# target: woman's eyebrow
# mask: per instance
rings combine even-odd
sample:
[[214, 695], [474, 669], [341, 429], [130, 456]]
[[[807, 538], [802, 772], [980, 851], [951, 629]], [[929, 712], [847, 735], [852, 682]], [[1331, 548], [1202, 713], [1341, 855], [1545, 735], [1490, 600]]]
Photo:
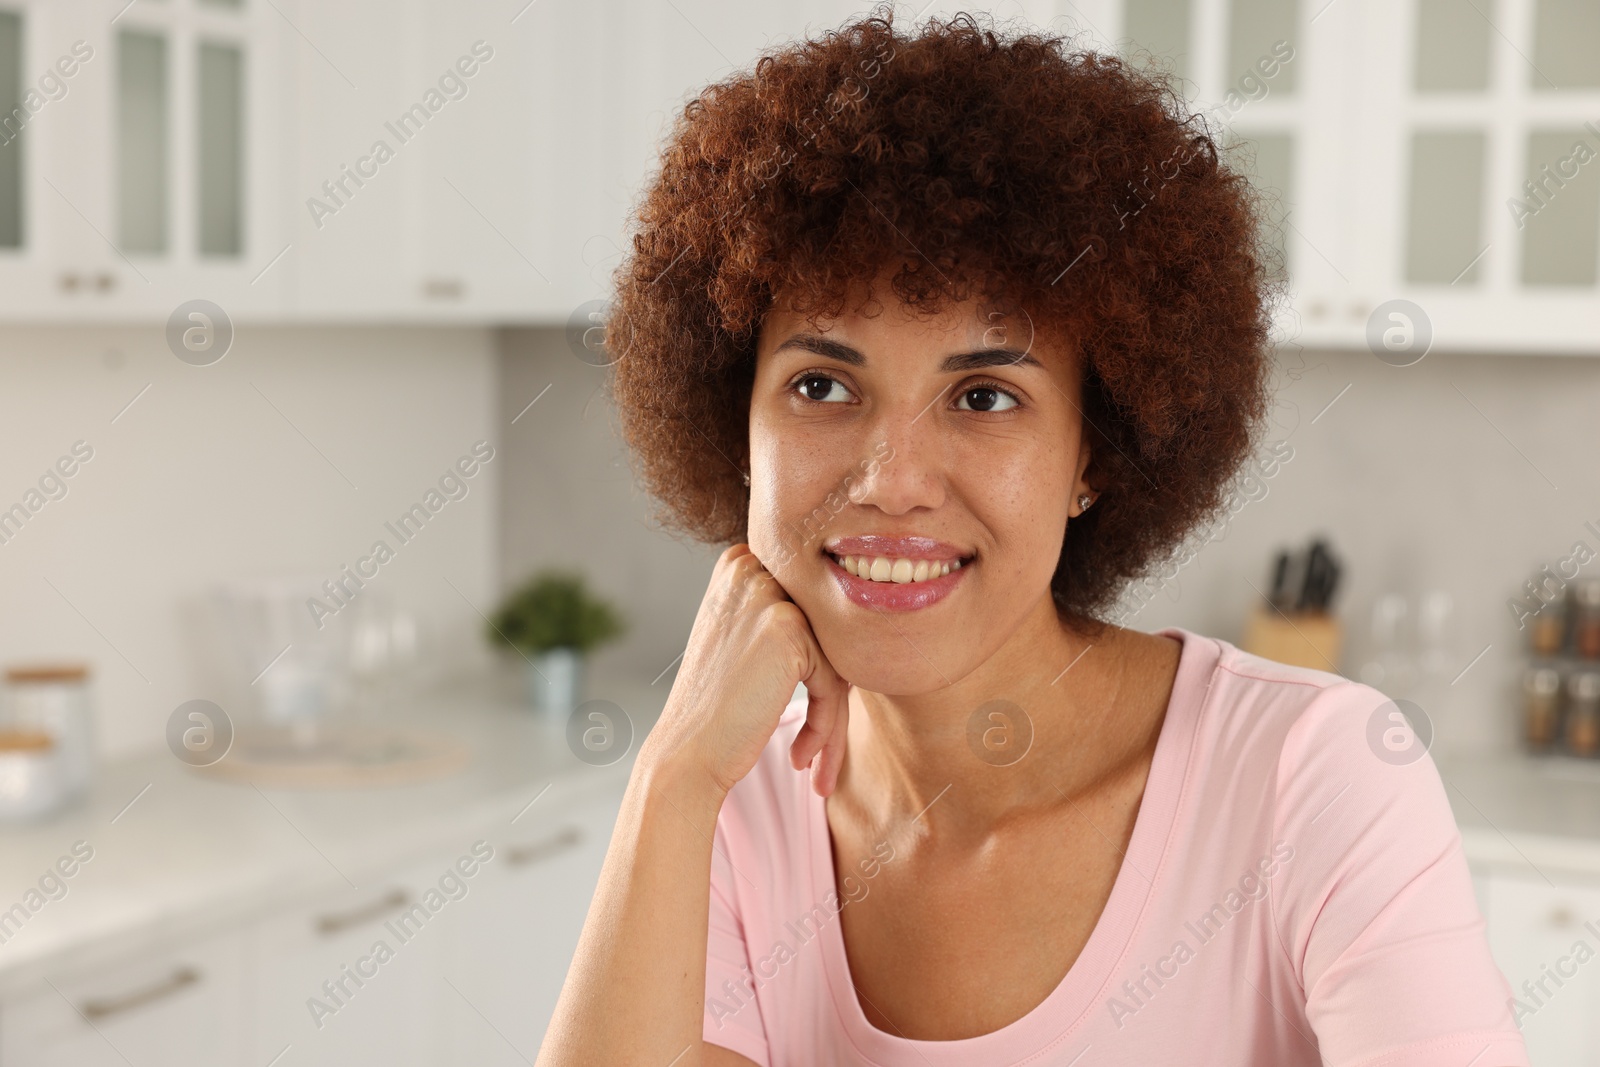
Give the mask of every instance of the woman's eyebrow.
[[[1042, 367], [1041, 363], [1027, 352], [1006, 348], [986, 348], [947, 356], [940, 363], [941, 372], [957, 372], [996, 366], [1023, 366]], [[851, 346], [819, 336], [808, 334], [797, 334], [784, 341], [773, 351], [781, 351], [788, 348], [798, 348], [854, 366], [865, 366], [866, 357]]]

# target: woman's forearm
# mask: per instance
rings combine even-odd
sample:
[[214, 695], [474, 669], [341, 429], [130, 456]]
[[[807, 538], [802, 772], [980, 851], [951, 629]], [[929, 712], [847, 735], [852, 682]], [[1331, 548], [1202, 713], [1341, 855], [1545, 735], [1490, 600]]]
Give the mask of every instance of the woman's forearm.
[[[799, 682], [811, 696], [806, 719], [815, 740], [791, 758], [808, 761], [822, 748], [841, 753], [849, 687], [826, 660], [805, 616], [744, 542], [728, 546], [715, 565], [666, 704], [640, 749], [581, 937], [538, 1062], [544, 1067], [596, 1064], [606, 1067], [697, 1067], [701, 1062], [713, 840], [717, 817], [729, 790], [757, 764]], [[728, 1049], [707, 1053], [719, 1063], [750, 1062]]]
[[712, 837], [724, 792], [703, 776], [642, 750], [628, 785], [598, 885], [562, 992], [539, 1056], [538, 1067], [568, 1067], [579, 1064], [632, 1065], [689, 1067], [699, 1062], [707, 945]]

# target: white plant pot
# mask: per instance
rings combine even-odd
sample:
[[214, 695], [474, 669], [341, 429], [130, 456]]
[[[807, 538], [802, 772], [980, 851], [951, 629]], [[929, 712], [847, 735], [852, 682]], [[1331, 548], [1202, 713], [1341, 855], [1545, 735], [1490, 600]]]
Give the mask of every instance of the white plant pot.
[[530, 702], [535, 710], [554, 716], [567, 716], [575, 709], [580, 700], [583, 684], [584, 656], [574, 648], [557, 648], [532, 656], [526, 672]]

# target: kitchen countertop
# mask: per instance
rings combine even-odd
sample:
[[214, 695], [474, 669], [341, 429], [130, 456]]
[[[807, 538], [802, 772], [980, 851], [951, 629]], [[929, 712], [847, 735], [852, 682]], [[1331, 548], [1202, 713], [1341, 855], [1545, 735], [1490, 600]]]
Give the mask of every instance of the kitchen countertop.
[[1561, 756], [1537, 757], [1519, 752], [1493, 756], [1445, 757], [1436, 760], [1461, 833], [1467, 858], [1476, 867], [1551, 877], [1561, 874], [1592, 878], [1600, 888], [1600, 761]]
[[[50, 972], [72, 970], [217, 929], [343, 889], [373, 889], [397, 867], [445, 850], [462, 850], [479, 837], [524, 836], [572, 803], [607, 792], [621, 793], [639, 743], [659, 714], [671, 685], [597, 679], [585, 695], [613, 700], [633, 718], [634, 736], [628, 755], [609, 767], [589, 766], [568, 750], [562, 727], [522, 707], [500, 679], [487, 678], [418, 695], [384, 712], [383, 723], [440, 732], [465, 743], [472, 753], [467, 769], [433, 780], [398, 786], [333, 789], [259, 789], [191, 770], [165, 750], [103, 766], [88, 797], [38, 823], [0, 826], [0, 914], [9, 909], [80, 839], [92, 845], [95, 855], [66, 882], [68, 894], [41, 907], [0, 949], [0, 995]], [[1484, 869], [1600, 880], [1600, 761], [1522, 756], [1436, 756], [1471, 865]]]
[[472, 755], [466, 769], [436, 779], [398, 786], [330, 789], [265, 789], [209, 776], [182, 763], [165, 750], [101, 766], [89, 795], [40, 822], [0, 826], [0, 914], [11, 908], [79, 840], [93, 847], [93, 857], [66, 881], [67, 895], [47, 903], [0, 947], [0, 992], [37, 980], [39, 975], [197, 935], [301, 901], [351, 887], [369, 889], [395, 867], [446, 849], [463, 850], [479, 837], [523, 836], [569, 803], [608, 791], [621, 792], [639, 743], [660, 713], [671, 685], [594, 679], [585, 696], [611, 700], [629, 713], [635, 731], [628, 755], [606, 768], [581, 762], [565, 744], [564, 719], [553, 724], [506, 695], [502, 679], [486, 678], [424, 694], [384, 710], [381, 723], [443, 733], [467, 745]]

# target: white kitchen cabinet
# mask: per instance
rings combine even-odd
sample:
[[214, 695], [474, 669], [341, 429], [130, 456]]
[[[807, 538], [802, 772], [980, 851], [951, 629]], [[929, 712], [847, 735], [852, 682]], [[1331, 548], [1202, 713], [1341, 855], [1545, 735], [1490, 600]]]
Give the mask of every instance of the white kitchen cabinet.
[[[284, 245], [283, 178], [282, 50], [294, 31], [262, 0], [170, 0], [162, 4], [134, 3], [104, 31], [112, 92], [93, 96], [108, 112], [96, 126], [110, 135], [85, 139], [81, 150], [105, 160], [94, 172], [110, 179], [107, 235], [118, 247], [106, 262], [124, 278], [104, 303], [105, 318], [164, 317], [179, 304], [198, 297], [212, 300], [235, 317], [281, 314], [287, 290], [284, 277], [267, 268]], [[161, 56], [164, 107], [153, 115], [146, 72], [136, 66]], [[164, 154], [147, 145], [149, 127], [159, 121], [165, 128]], [[126, 0], [89, 5], [102, 24]]]
[[636, 164], [636, 154], [657, 144], [648, 133], [639, 133], [634, 123], [648, 108], [649, 81], [645, 76], [655, 54], [680, 52], [676, 42], [654, 33], [651, 17], [616, 1], [581, 5], [533, 5], [517, 23], [528, 82], [526, 90], [534, 99], [559, 102], [543, 114], [537, 140], [528, 146], [538, 157], [541, 197], [537, 204], [537, 230], [542, 236], [543, 258], [530, 257], [550, 279], [548, 303], [553, 313], [547, 321], [563, 324], [580, 304], [609, 295], [611, 274], [626, 245], [627, 218], [646, 177], [646, 167]]
[[424, 88], [417, 76], [418, 0], [405, 0], [381, 7], [368, 0], [335, 4], [299, 2], [285, 8], [305, 36], [288, 54], [283, 80], [294, 122], [289, 187], [283, 204], [290, 220], [282, 269], [293, 285], [292, 307], [297, 316], [312, 319], [378, 319], [418, 310], [424, 303], [415, 266], [420, 255], [420, 222], [417, 210], [428, 194], [423, 179], [424, 155], [435, 147], [444, 126], [456, 119], [461, 102], [450, 103], [435, 116], [426, 109], [413, 115]]
[[[1600, 23], [1591, 0], [1501, 0], [1489, 9], [1471, 0], [1120, 0], [1113, 35], [1125, 50], [1144, 49], [1176, 64], [1200, 103], [1259, 148], [1250, 175], [1262, 189], [1278, 190], [1292, 294], [1278, 325], [1283, 336], [1303, 344], [1366, 348], [1369, 315], [1392, 299], [1410, 301], [1426, 316], [1434, 347], [1457, 351], [1596, 352], [1600, 307], [1600, 178], [1600, 87]], [[1249, 83], [1249, 34], [1276, 22], [1295, 50], [1293, 89], [1281, 93], [1272, 78]], [[1529, 180], [1544, 183], [1546, 194], [1530, 200]]]
[[[1245, 169], [1265, 197], [1268, 242], [1280, 254], [1289, 282], [1288, 301], [1278, 309], [1277, 334], [1287, 343], [1360, 349], [1397, 321], [1383, 310], [1390, 301], [1406, 300], [1420, 308], [1434, 349], [1460, 351], [1596, 352], [1600, 305], [1600, 27], [1591, 0], [1503, 0], [1487, 18], [1475, 0], [1087, 0], [1074, 2], [992, 4], [994, 14], [1081, 34], [1076, 46], [1151, 52], [1176, 66], [1190, 103], [1211, 118], [1230, 161]], [[579, 300], [604, 293], [624, 247], [626, 214], [655, 164], [655, 149], [687, 96], [773, 45], [835, 26], [860, 8], [821, 0], [775, 9], [707, 0], [667, 5], [611, 0], [576, 13], [532, 8], [524, 17], [560, 49], [540, 69], [565, 78], [552, 97], [570, 101], [555, 149], [585, 180], [554, 184], [549, 205], [554, 291], [576, 277]], [[1518, 221], [1510, 208], [1545, 162], [1558, 168], [1580, 142], [1596, 161], [1579, 161], [1533, 218]], [[1463, 89], [1452, 82], [1482, 52], [1483, 86]]]
[[454, 989], [449, 991], [452, 1064], [461, 1067], [509, 1067], [535, 1059], [552, 1015], [587, 914], [620, 805], [620, 794], [609, 793], [538, 821], [531, 810], [493, 839], [497, 855], [455, 919], [448, 969]]
[[[113, 954], [11, 989], [0, 1003], [0, 1063], [7, 1067], [90, 1067], [155, 1064], [165, 1067], [249, 1067], [381, 1063], [388, 1067], [488, 1066], [529, 1062], [536, 1056], [582, 929], [620, 803], [620, 791], [607, 789], [575, 798], [542, 800], [548, 807], [479, 827], [480, 837], [398, 866], [392, 873], [238, 922], [224, 932], [145, 952]], [[477, 869], [463, 877], [459, 863], [473, 856]]]
[[1516, 1011], [1532, 1062], [1551, 1067], [1579, 1067], [1600, 1062], [1600, 883], [1553, 886], [1539, 876], [1494, 872], [1487, 877], [1488, 906], [1486, 915], [1491, 951], [1511, 986]]
[[9, 1067], [124, 1067], [127, 1063], [206, 1067], [239, 1067], [256, 1061], [245, 1058], [244, 990], [246, 969], [245, 935], [238, 930], [80, 974], [58, 975], [39, 983], [36, 990], [8, 998], [0, 1007], [0, 1062]]
[[[536, 1056], [582, 929], [621, 802], [620, 791], [608, 790], [530, 810], [516, 820], [480, 827], [475, 841], [462, 840], [461, 848], [412, 864], [400, 874], [260, 922], [254, 928], [253, 1055], [263, 1065], [291, 1045], [295, 1064], [381, 1063], [398, 1066], [523, 1064]], [[492, 847], [493, 858], [478, 864], [475, 873], [444, 886], [445, 902], [426, 923], [401, 926], [402, 918], [462, 857], [483, 852]], [[331, 1000], [322, 983], [342, 981], [349, 994], [341, 1005]], [[314, 997], [337, 1010], [331, 1016], [320, 1010], [320, 1027], [306, 1001]], [[344, 970], [378, 972], [357, 987]], [[386, 963], [374, 958], [379, 940], [394, 952]]]
[[[430, 266], [426, 218], [443, 203], [426, 179], [426, 143], [450, 150], [440, 127], [405, 141], [389, 131], [437, 80], [426, 12], [440, 7], [417, 0], [390, 5], [364, 0], [334, 5], [264, 0], [5, 0], [0, 3], [0, 103], [14, 83], [27, 90], [80, 40], [93, 57], [79, 64], [60, 99], [49, 101], [24, 125], [13, 165], [0, 147], [0, 315], [11, 320], [109, 320], [163, 322], [177, 305], [197, 297], [214, 301], [235, 318], [428, 318], [449, 269]], [[395, 155], [377, 167], [370, 156], [381, 139]], [[460, 115], [429, 116], [437, 128]], [[20, 220], [8, 230], [8, 209]]]
[[253, 1021], [252, 1062], [266, 1064], [289, 1048], [284, 1063], [337, 1067], [357, 1063], [382, 1063], [390, 1067], [433, 1067], [445, 1057], [442, 1006], [449, 989], [441, 983], [441, 961], [445, 958], [451, 909], [461, 909], [471, 898], [449, 902], [429, 918], [422, 899], [456, 856], [443, 854], [389, 877], [369, 880], [358, 889], [345, 888], [316, 902], [263, 919], [253, 927], [254, 964], [249, 1010]]
[[572, 220], [583, 228], [601, 225], [586, 203], [595, 193], [587, 171], [596, 164], [570, 131], [601, 130], [598, 55], [586, 62], [573, 42], [598, 40], [600, 7], [535, 4], [518, 14], [519, 4], [470, 0], [452, 5], [424, 5], [416, 91], [439, 86], [467, 94], [444, 109], [422, 154], [417, 202], [419, 251], [412, 282], [425, 314], [436, 317], [507, 321], [563, 321], [575, 303], [570, 279], [579, 273], [578, 264], [551, 243], [556, 220]]
[[[82, 169], [83, 154], [78, 143], [105, 114], [96, 97], [109, 92], [109, 63], [104, 35], [92, 33], [82, 0], [13, 0], [0, 6], [0, 291], [8, 315], [67, 313], [80, 304], [101, 298], [116, 282], [105, 263], [112, 250], [77, 213], [79, 203], [105, 220], [97, 181]], [[64, 284], [69, 275], [85, 283]]]
[[293, 60], [297, 153], [290, 217], [292, 249], [283, 262], [294, 279], [294, 315], [305, 318], [504, 322], [564, 321], [574, 307], [597, 294], [585, 281], [582, 251], [590, 236], [615, 231], [621, 222], [601, 209], [601, 148], [617, 142], [608, 127], [608, 80], [623, 60], [618, 50], [598, 48], [615, 16], [609, 5], [531, 5], [525, 9], [479, 0], [443, 5], [413, 0], [381, 6], [369, 0], [336, 6], [303, 4], [304, 29], [341, 57], [357, 90], [315, 52], [301, 49]]
[[1349, 176], [1361, 207], [1350, 221], [1371, 253], [1364, 264], [1375, 292], [1413, 301], [1430, 317], [1436, 344], [1455, 349], [1596, 351], [1600, 304], [1600, 21], [1592, 0], [1500, 0], [1489, 15], [1472, 0], [1369, 0], [1359, 7], [1364, 64], [1349, 89], [1361, 102], [1363, 148], [1360, 165]]
[[42, 102], [0, 154], [21, 150], [15, 161], [0, 161], [0, 218], [15, 209], [19, 222], [0, 236], [3, 313], [12, 319], [164, 319], [176, 305], [199, 296], [212, 299], [237, 315], [282, 311], [282, 280], [256, 276], [280, 245], [278, 161], [278, 30], [266, 5], [195, 0], [126, 6], [101, 0], [54, 0], [0, 6], [0, 37], [21, 36], [21, 61], [13, 64], [0, 46], [0, 69]]
[[1350, 24], [1350, 9], [1288, 0], [1119, 0], [1107, 31], [1123, 53], [1141, 64], [1152, 60], [1172, 68], [1192, 109], [1204, 114], [1229, 163], [1244, 170], [1262, 195], [1268, 242], [1286, 270], [1290, 285], [1289, 302], [1279, 309], [1278, 335], [1298, 342], [1362, 346], [1366, 319], [1380, 299], [1362, 270], [1373, 249], [1358, 242], [1351, 231], [1351, 170], [1362, 166], [1362, 156], [1350, 148], [1360, 137], [1360, 117], [1351, 111], [1351, 81], [1364, 63], [1363, 42]]
[[[93, 53], [29, 119], [17, 145], [0, 145], [0, 318], [164, 320], [180, 302], [206, 297], [236, 317], [337, 321], [563, 323], [580, 304], [605, 294], [626, 246], [628, 220], [665, 132], [689, 95], [773, 45], [836, 26], [860, 5], [822, 0], [779, 8], [717, 1], [552, 3], [272, 0], [0, 0], [0, 100], [36, 86], [80, 39]], [[1488, 20], [1473, 0], [1005, 0], [993, 14], [1083, 33], [1079, 46], [1151, 52], [1176, 64], [1194, 104], [1209, 113], [1269, 201], [1270, 240], [1285, 257], [1291, 288], [1278, 333], [1294, 343], [1366, 348], [1370, 316], [1397, 298], [1421, 307], [1440, 350], [1594, 352], [1600, 300], [1600, 34], [1591, 0], [1499, 0]], [[472, 75], [451, 74], [464, 56]]]

